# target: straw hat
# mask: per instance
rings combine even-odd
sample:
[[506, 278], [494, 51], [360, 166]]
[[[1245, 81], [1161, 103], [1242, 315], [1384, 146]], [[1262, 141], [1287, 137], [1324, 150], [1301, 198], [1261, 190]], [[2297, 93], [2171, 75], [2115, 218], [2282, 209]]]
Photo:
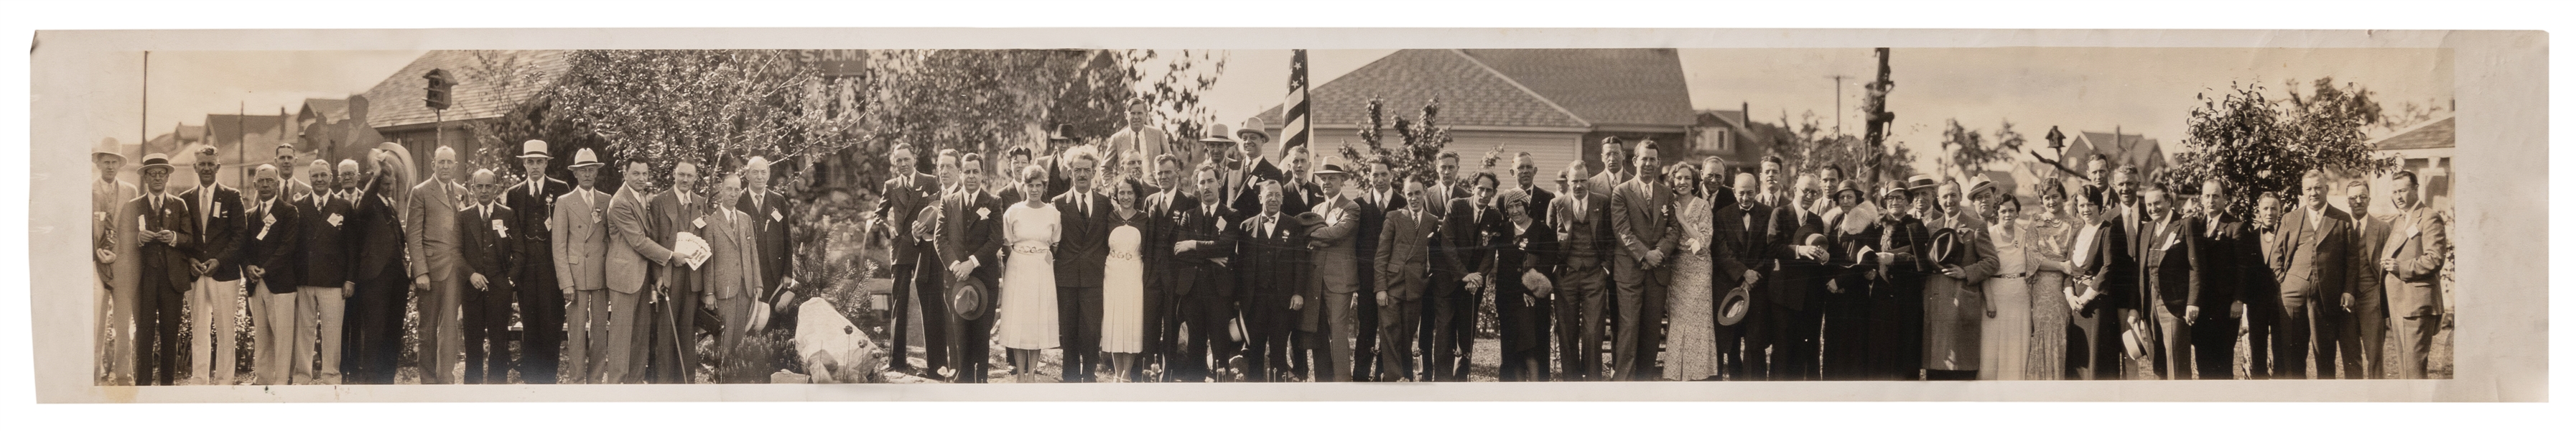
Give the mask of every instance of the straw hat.
[[535, 140], [531, 139], [523, 143], [523, 149], [522, 154], [517, 157], [523, 159], [531, 158], [550, 159], [551, 157], [548, 151], [548, 143], [541, 140]]

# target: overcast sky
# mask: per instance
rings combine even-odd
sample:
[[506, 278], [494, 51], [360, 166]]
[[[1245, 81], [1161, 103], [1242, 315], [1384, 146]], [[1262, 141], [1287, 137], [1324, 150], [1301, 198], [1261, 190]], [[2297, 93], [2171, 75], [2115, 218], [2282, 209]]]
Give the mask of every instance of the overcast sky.
[[[2052, 125], [2070, 132], [2126, 130], [2176, 146], [2196, 93], [2220, 94], [2231, 82], [2260, 82], [2280, 93], [2282, 80], [2330, 76], [2369, 87], [2392, 113], [2405, 101], [2446, 103], [2452, 96], [2452, 72], [2445, 52], [2433, 49], [1994, 48], [1894, 49], [1890, 62], [1895, 85], [1888, 108], [1898, 115], [1893, 140], [1919, 146], [1917, 153], [1930, 154], [1949, 118], [1975, 129], [1990, 131], [2007, 118], [2034, 141]], [[120, 111], [93, 116], [86, 128], [127, 143], [138, 139], [139, 123], [153, 135], [167, 133], [175, 123], [200, 124], [209, 113], [275, 114], [281, 107], [292, 112], [303, 98], [339, 98], [362, 92], [417, 57], [421, 51], [202, 51], [152, 53], [148, 119], [134, 118], [140, 100]], [[1785, 115], [1793, 124], [1810, 111], [1830, 128], [1836, 111], [1834, 75], [1845, 75], [1842, 110], [1847, 133], [1858, 134], [1863, 125], [1854, 113], [1876, 66], [1869, 48], [1836, 49], [1683, 49], [1680, 53], [1695, 108], [1732, 110], [1749, 104], [1754, 121], [1777, 122]], [[1284, 94], [1289, 54], [1286, 50], [1230, 50], [1225, 73], [1203, 100], [1218, 120], [1231, 126], [1278, 103]], [[1320, 85], [1387, 55], [1394, 50], [1310, 50], [1311, 80]], [[104, 92], [97, 96], [140, 99], [137, 93]], [[138, 53], [132, 66], [143, 67]]]

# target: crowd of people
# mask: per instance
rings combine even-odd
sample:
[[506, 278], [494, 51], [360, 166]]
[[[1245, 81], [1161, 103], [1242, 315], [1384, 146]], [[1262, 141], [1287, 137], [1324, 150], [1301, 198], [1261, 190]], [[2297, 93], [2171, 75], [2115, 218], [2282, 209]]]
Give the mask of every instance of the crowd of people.
[[[2429, 347], [2444, 318], [2439, 275], [2447, 257], [2446, 222], [2418, 196], [2415, 173], [2395, 170], [2375, 196], [2367, 179], [2346, 179], [2344, 208], [2327, 201], [2332, 175], [2307, 171], [2294, 198], [2265, 192], [2251, 209], [2232, 204], [2233, 183], [2151, 184], [2140, 168], [2094, 155], [2084, 175], [2048, 179], [2021, 193], [1983, 177], [1848, 178], [1842, 165], [1792, 173], [1778, 157], [1736, 173], [1724, 159], [1674, 160], [1656, 141], [1601, 140], [1599, 172], [1572, 161], [1542, 187], [1537, 163], [1524, 152], [1499, 171], [1461, 171], [1456, 152], [1440, 153], [1428, 174], [1406, 175], [1387, 159], [1349, 160], [1295, 146], [1269, 154], [1263, 128], [1214, 126], [1192, 147], [1142, 125], [1143, 109], [1131, 109], [1129, 127], [1091, 144], [1054, 130], [1041, 145], [1003, 145], [999, 156], [894, 144], [872, 221], [893, 274], [887, 371], [968, 384], [999, 374], [1039, 382], [1045, 350], [1058, 350], [1060, 381], [1466, 381], [1476, 349], [1498, 349], [1500, 381], [1583, 381], [2309, 378], [2425, 377]], [[704, 187], [694, 162], [674, 162], [658, 192], [651, 163], [627, 162], [615, 194], [598, 191], [599, 159], [587, 148], [574, 152], [569, 183], [545, 175], [549, 145], [525, 142], [517, 181], [485, 168], [462, 176], [453, 150], [437, 147], [425, 181], [412, 182], [409, 156], [396, 146], [335, 164], [315, 159], [297, 182], [294, 146], [280, 145], [277, 163], [252, 167], [249, 192], [218, 184], [215, 153], [143, 156], [140, 187], [117, 179], [124, 154], [94, 152], [101, 365], [116, 384], [233, 383], [231, 304], [248, 303], [255, 339], [257, 384], [392, 384], [404, 343], [414, 343], [426, 383], [557, 383], [691, 383], [711, 364], [775, 359], [737, 346], [761, 331], [787, 331], [805, 291], [789, 276], [783, 195], [768, 190], [768, 161], [756, 156]], [[183, 164], [197, 173], [195, 188], [174, 195], [170, 175]], [[1479, 315], [1490, 311], [1497, 343], [1477, 344]], [[2371, 197], [2384, 195], [2397, 214], [2369, 216]]]
[[[523, 383], [688, 383], [706, 363], [731, 360], [769, 364], [768, 352], [736, 352], [732, 347], [753, 331], [792, 331], [792, 317], [799, 290], [788, 276], [784, 197], [767, 189], [768, 162], [753, 156], [698, 196], [697, 165], [678, 161], [657, 193], [649, 163], [629, 162], [615, 195], [597, 190], [602, 162], [589, 148], [574, 152], [569, 183], [543, 174], [552, 159], [548, 143], [528, 140], [517, 157], [524, 173], [511, 180], [487, 167], [459, 177], [458, 153], [446, 146], [434, 149], [427, 180], [414, 182], [412, 157], [397, 144], [367, 150], [363, 160], [311, 161], [300, 181], [292, 143], [277, 146], [277, 161], [250, 167], [249, 192], [220, 184], [218, 154], [209, 146], [175, 160], [157, 152], [141, 158], [139, 187], [116, 178], [126, 156], [108, 147], [94, 152], [94, 252], [99, 278], [98, 358], [109, 385], [236, 384], [234, 303], [249, 304], [255, 384], [394, 384], [405, 345], [416, 351], [421, 384], [505, 384], [514, 370]], [[179, 165], [195, 169], [194, 189], [172, 195], [171, 175]], [[701, 336], [717, 340], [716, 358], [697, 358]], [[178, 339], [184, 323], [191, 339]]]

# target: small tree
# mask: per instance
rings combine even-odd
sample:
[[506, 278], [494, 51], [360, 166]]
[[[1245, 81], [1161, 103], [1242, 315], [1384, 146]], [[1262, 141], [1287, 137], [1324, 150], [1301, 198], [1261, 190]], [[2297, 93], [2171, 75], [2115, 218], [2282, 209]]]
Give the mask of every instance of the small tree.
[[[1338, 151], [1346, 158], [1358, 163], [1374, 159], [1383, 159], [1395, 174], [1393, 178], [1430, 177], [1437, 174], [1435, 166], [1438, 157], [1454, 139], [1447, 128], [1439, 125], [1440, 102], [1435, 99], [1428, 101], [1416, 119], [1395, 118], [1393, 128], [1399, 138], [1394, 147], [1387, 147], [1382, 130], [1386, 129], [1383, 111], [1385, 101], [1380, 97], [1373, 96], [1361, 107], [1366, 111], [1357, 127], [1364, 148], [1354, 148], [1345, 142]], [[1470, 156], [1462, 153], [1462, 159]]]
[[2176, 156], [2177, 162], [2160, 180], [2192, 186], [2210, 177], [2222, 178], [2237, 187], [2227, 211], [2250, 209], [2255, 198], [2264, 192], [2279, 192], [2286, 203], [2295, 205], [2300, 197], [2294, 192], [2305, 172], [2321, 169], [2361, 175], [2377, 175], [2395, 166], [2392, 161], [2372, 157], [2364, 129], [2381, 121], [2380, 108], [2366, 88], [2348, 83], [2337, 85], [2331, 77], [2313, 80], [2312, 93], [2303, 95], [2293, 90], [2286, 93], [2291, 101], [2287, 105], [2271, 99], [2261, 84], [2232, 84], [2229, 92], [2217, 98], [2198, 95], [2203, 104], [2193, 109], [2187, 121], [2186, 150]]

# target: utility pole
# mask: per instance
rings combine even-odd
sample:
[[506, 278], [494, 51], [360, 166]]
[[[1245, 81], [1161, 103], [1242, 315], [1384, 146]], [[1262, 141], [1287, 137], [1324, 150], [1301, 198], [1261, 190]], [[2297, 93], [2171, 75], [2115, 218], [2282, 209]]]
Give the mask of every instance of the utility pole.
[[[1884, 141], [1895, 116], [1892, 112], [1886, 111], [1886, 96], [1891, 91], [1894, 84], [1890, 78], [1889, 57], [1889, 48], [1875, 48], [1878, 64], [1876, 80], [1867, 84], [1868, 95], [1864, 105], [1869, 111], [1866, 125], [1867, 129], [1864, 139], [1868, 146], [1869, 155], [1865, 167], [1870, 171], [1866, 177], [1882, 177], [1886, 171], [1880, 165], [1885, 154]], [[1879, 178], [1881, 182], [1899, 180], [1894, 178]]]
[[[149, 122], [149, 57], [150, 51], [144, 51], [143, 55], [142, 82], [142, 115], [138, 125], [139, 141], [138, 149], [148, 154], [149, 134], [148, 128]], [[138, 161], [142, 155], [138, 154]], [[176, 138], [174, 135], [174, 143]]]
[[1843, 118], [1848, 114], [1843, 111], [1843, 80], [1851, 76], [1840, 74], [1835, 74], [1826, 77], [1835, 80], [1835, 118], [1836, 120], [1833, 131], [1835, 136], [1840, 136], [1843, 125]]

